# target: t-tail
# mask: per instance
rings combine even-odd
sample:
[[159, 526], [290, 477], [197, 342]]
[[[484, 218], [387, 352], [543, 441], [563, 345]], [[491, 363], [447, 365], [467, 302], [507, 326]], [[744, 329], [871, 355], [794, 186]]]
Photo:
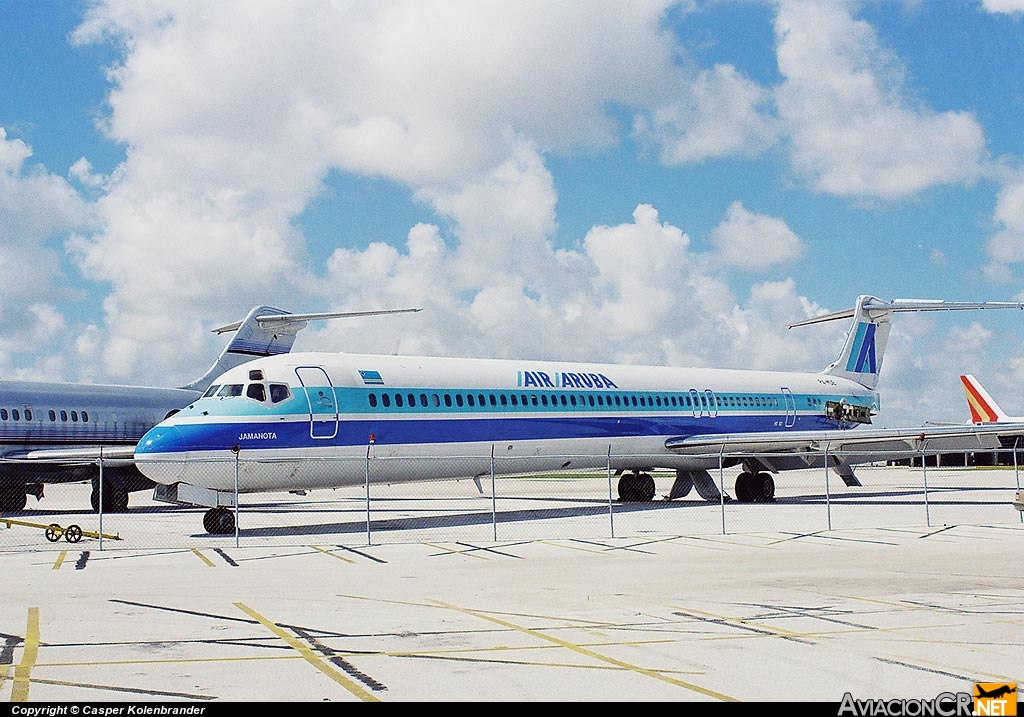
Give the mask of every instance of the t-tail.
[[340, 318], [349, 318], [421, 311], [417, 308], [383, 310], [311, 313], [292, 313], [271, 306], [261, 305], [253, 308], [243, 320], [213, 329], [216, 334], [235, 332], [233, 336], [212, 366], [198, 379], [179, 388], [201, 391], [205, 391], [218, 376], [230, 369], [254, 359], [290, 352], [297, 334], [310, 320]]
[[790, 328], [833, 320], [853, 318], [853, 322], [840, 356], [821, 373], [855, 381], [872, 390], [877, 387], [884, 353], [891, 327], [892, 313], [904, 311], [941, 311], [1013, 308], [1024, 309], [1024, 303], [1010, 302], [954, 302], [938, 300], [908, 299], [895, 299], [887, 301], [868, 295], [861, 295], [853, 308], [826, 314], [790, 324]]
[[1003, 410], [974, 376], [969, 375], [959, 375], [964, 388], [971, 417], [972, 423], [991, 423], [1022, 420], [1018, 417], [1011, 417]]

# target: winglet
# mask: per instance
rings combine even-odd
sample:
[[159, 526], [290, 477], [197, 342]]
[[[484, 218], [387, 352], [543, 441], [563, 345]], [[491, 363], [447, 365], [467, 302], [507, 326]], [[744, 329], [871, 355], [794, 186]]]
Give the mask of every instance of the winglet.
[[964, 388], [973, 423], [991, 423], [1009, 420], [1008, 416], [977, 380], [973, 375], [959, 375]]

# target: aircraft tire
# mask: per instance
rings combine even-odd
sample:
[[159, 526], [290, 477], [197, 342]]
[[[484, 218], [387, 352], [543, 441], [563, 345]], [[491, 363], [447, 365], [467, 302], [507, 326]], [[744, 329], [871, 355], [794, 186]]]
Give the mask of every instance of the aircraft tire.
[[216, 535], [231, 534], [235, 529], [235, 525], [234, 516], [230, 510], [222, 507], [209, 509], [204, 515], [203, 522], [204, 527], [209, 534]]
[[[104, 512], [111, 513], [120, 513], [127, 512], [129, 500], [129, 494], [127, 490], [122, 487], [104, 485], [104, 500], [103, 502]], [[98, 482], [94, 481], [93, 488], [90, 495], [90, 501], [93, 511], [98, 513], [100, 508], [99, 501], [99, 493]]]
[[775, 486], [774, 480], [771, 475], [765, 472], [756, 474], [757, 492], [756, 502], [774, 502]]
[[638, 475], [637, 488], [637, 500], [640, 502], [649, 502], [653, 500], [656, 492], [656, 485], [652, 476], [647, 473], [642, 473]]
[[737, 501], [743, 503], [754, 502], [755, 498], [756, 485], [754, 475], [755, 474], [745, 471], [738, 474], [735, 481], [735, 492]]

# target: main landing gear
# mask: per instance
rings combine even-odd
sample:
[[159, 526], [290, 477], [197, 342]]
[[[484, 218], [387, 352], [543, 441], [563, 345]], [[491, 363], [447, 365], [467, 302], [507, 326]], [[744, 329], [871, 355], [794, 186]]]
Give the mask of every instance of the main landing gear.
[[203, 522], [204, 527], [209, 534], [216, 535], [232, 534], [235, 530], [235, 520], [233, 510], [223, 507], [209, 509], [204, 515]]
[[770, 502], [774, 501], [775, 485], [772, 476], [766, 472], [759, 472], [755, 473], [747, 471], [740, 472], [735, 481], [735, 494], [738, 501], [743, 503], [760, 502]]
[[[129, 502], [129, 492], [124, 485], [119, 482], [112, 480], [103, 482], [103, 511], [109, 513], [122, 513], [127, 511]], [[100, 486], [98, 478], [93, 478], [90, 499], [91, 505], [94, 512], [99, 512], [100, 506]]]
[[620, 478], [618, 484], [619, 501], [624, 502], [648, 502], [654, 499], [656, 488], [655, 482], [652, 476], [645, 472], [636, 471], [631, 473], [624, 473]]

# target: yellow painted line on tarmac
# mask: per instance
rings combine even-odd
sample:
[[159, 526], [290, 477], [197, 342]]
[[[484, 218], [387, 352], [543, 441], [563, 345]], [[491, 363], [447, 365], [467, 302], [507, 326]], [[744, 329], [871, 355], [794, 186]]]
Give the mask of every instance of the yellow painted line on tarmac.
[[24, 702], [28, 701], [31, 670], [38, 658], [39, 636], [39, 608], [33, 607], [28, 610], [28, 618], [21, 662], [15, 667], [14, 676], [14, 682], [12, 689], [11, 702]]
[[58, 555], [55, 561], [52, 570], [58, 570], [61, 566], [66, 558], [67, 552], [66, 550], [61, 550]]
[[240, 602], [236, 602], [234, 605], [265, 627], [295, 650], [314, 667], [339, 684], [359, 699], [365, 702], [379, 702], [379, 699], [355, 682], [325, 663], [318, 654], [314, 652], [305, 644], [271, 621]]
[[423, 544], [446, 553], [456, 555], [464, 555], [469, 557], [473, 557], [484, 560], [488, 559], [487, 556], [478, 554], [475, 552], [462, 549], [452, 549], [433, 543], [425, 542]]
[[605, 663], [702, 694], [722, 701], [733, 702], [739, 701], [738, 699], [700, 686], [692, 683], [670, 677], [656, 670], [645, 668], [607, 656], [581, 646], [546, 634], [542, 632], [521, 626], [492, 616], [439, 601], [432, 601], [440, 606], [512, 629], [570, 650], [577, 653]]
[[205, 562], [208, 567], [215, 567], [215, 564], [205, 556], [196, 548], [192, 548], [191, 551], [204, 562]]
[[341, 560], [350, 564], [355, 564], [355, 561], [341, 555], [335, 553], [329, 550], [324, 549], [316, 546], [308, 546], [312, 549], [329, 556]]

